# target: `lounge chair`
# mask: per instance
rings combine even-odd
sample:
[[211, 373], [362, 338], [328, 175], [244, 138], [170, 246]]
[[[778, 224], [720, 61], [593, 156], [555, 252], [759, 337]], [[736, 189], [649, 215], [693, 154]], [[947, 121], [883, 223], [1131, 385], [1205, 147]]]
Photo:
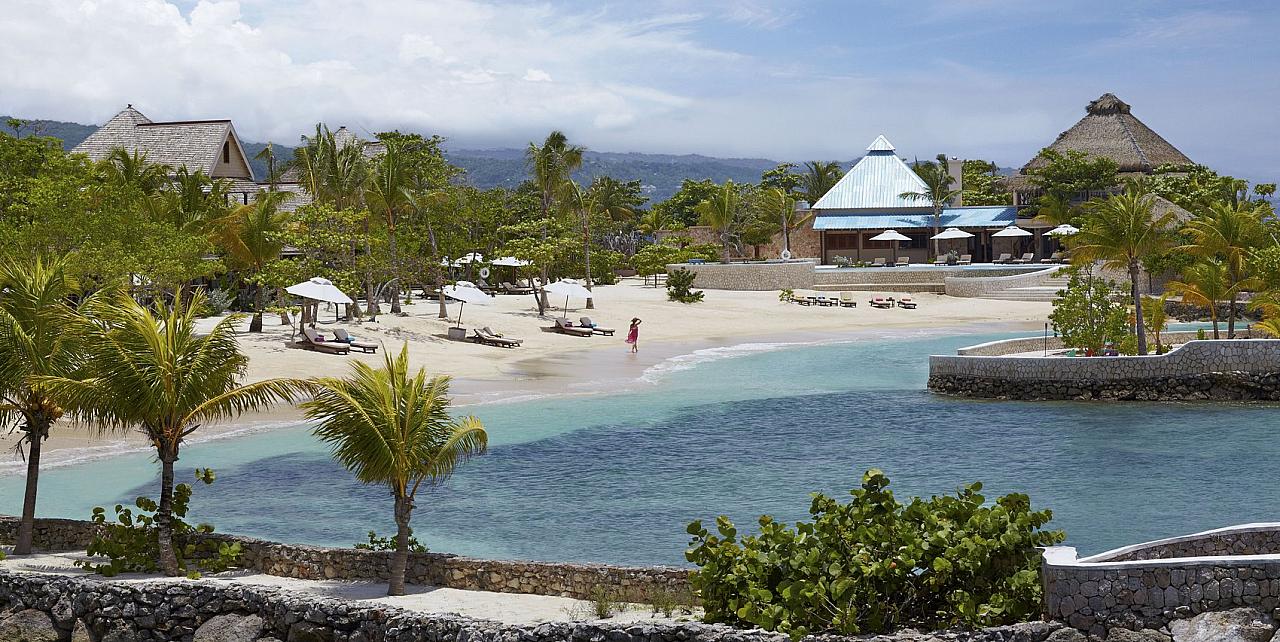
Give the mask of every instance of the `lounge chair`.
[[1003, 253], [999, 255], [999, 258], [992, 260], [992, 264], [1003, 264], [1010, 263], [1012, 259], [1012, 255], [1009, 253]]
[[326, 342], [318, 333], [314, 328], [306, 327], [303, 330], [303, 339], [299, 340], [298, 344], [308, 349], [331, 354], [348, 354], [350, 350], [350, 346], [343, 342]]
[[587, 327], [574, 326], [572, 322], [566, 318], [554, 318], [554, 323], [553, 330], [559, 333], [574, 336], [590, 337], [594, 334], [594, 330]]
[[906, 309], [916, 309], [917, 305], [915, 301], [909, 296], [901, 296], [897, 301], [897, 306]]
[[379, 345], [371, 342], [359, 341], [352, 338], [344, 328], [338, 328], [334, 330], [335, 342], [345, 343], [354, 348], [359, 349], [366, 353], [376, 353]]
[[872, 267], [886, 267], [886, 259], [883, 257], [875, 257], [872, 261], [870, 265]]
[[517, 295], [525, 295], [533, 293], [533, 289], [528, 287], [514, 285], [509, 282], [501, 282], [499, 286], [500, 287], [500, 291], [506, 294]]
[[892, 308], [894, 304], [891, 299], [888, 299], [884, 297], [874, 297], [869, 300], [869, 304], [873, 307], [885, 309]]
[[895, 264], [896, 267], [909, 266], [910, 264], [910, 258], [906, 256], [899, 256]]
[[1062, 252], [1053, 252], [1049, 257], [1041, 259], [1041, 264], [1048, 264], [1057, 263], [1062, 260]]
[[852, 292], [846, 291], [842, 291], [839, 296], [839, 303], [841, 307], [856, 307], [857, 303]]
[[934, 259], [933, 265], [938, 266], [943, 266], [948, 264], [948, 255], [941, 255]]
[[481, 344], [501, 347], [512, 348], [518, 347], [522, 344], [522, 340], [516, 339], [510, 339], [499, 335], [492, 332], [488, 327], [473, 330], [472, 341]]
[[1028, 252], [1023, 254], [1020, 258], [1011, 260], [1011, 263], [1016, 264], [1031, 264], [1034, 260], [1034, 252]]
[[579, 326], [591, 328], [594, 332], [602, 335], [611, 336], [615, 333], [615, 329], [600, 327], [588, 317], [584, 316], [579, 319]]
[[958, 265], [972, 265], [972, 255], [968, 254], [963, 254], [959, 256]]
[[812, 305], [812, 301], [808, 298], [804, 296], [793, 296], [791, 301], [800, 305], [804, 306], [808, 306]]

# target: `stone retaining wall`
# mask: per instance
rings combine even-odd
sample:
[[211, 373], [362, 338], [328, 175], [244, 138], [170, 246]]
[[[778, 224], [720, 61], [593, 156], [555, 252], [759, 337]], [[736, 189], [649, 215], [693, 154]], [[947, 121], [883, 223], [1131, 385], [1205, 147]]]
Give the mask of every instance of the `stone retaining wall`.
[[[957, 355], [966, 356], [1001, 356], [1029, 352], [1035, 352], [1045, 349], [1047, 344], [1047, 350], [1061, 350], [1065, 348], [1061, 337], [1052, 336], [1046, 337], [1042, 335], [1037, 337], [1026, 337], [995, 341], [964, 347], [957, 349]], [[1175, 344], [1198, 339], [1198, 333], [1193, 331], [1178, 331], [1176, 332], [1164, 332], [1161, 336], [1162, 342], [1166, 344]]]
[[[1078, 560], [1072, 547], [1051, 547], [1045, 551], [1043, 570], [1046, 615], [1081, 630], [1100, 635], [1113, 628], [1138, 629], [1161, 629], [1174, 620], [1189, 618], [1204, 612], [1250, 607], [1270, 615], [1280, 604], [1280, 524], [1251, 524], [1133, 546]], [[1162, 559], [1134, 559], [1147, 555], [1158, 556]], [[1181, 552], [1192, 556], [1164, 557]]]
[[774, 291], [786, 288], [797, 289], [808, 289], [813, 287], [816, 262], [809, 260], [783, 262], [739, 263], [670, 264], [666, 266], [668, 274], [677, 269], [687, 269], [695, 274], [694, 287], [710, 289], [733, 290]]
[[[0, 571], [0, 607], [31, 624], [42, 623], [53, 639], [90, 639], [108, 642], [143, 640], [170, 641], [215, 638], [201, 626], [237, 628], [241, 635], [233, 639], [299, 642], [415, 642], [420, 640], [470, 642], [604, 642], [790, 642], [786, 635], [695, 623], [663, 624], [651, 623], [557, 622], [518, 626], [448, 614], [413, 612], [385, 605], [331, 599], [268, 587], [224, 584], [205, 581], [177, 581], [125, 582]], [[1037, 622], [975, 631], [942, 632], [926, 635], [912, 632], [874, 637], [877, 642], [1044, 642], [1062, 624]], [[853, 638], [818, 636], [807, 638], [813, 642], [853, 642]]]
[[[489, 560], [431, 552], [410, 554], [406, 577], [407, 583], [474, 590], [559, 596], [588, 599], [602, 586], [623, 599], [642, 601], [655, 592], [688, 593], [688, 570], [670, 567], [632, 567], [608, 565]], [[214, 534], [206, 537], [220, 541], [240, 543], [243, 551], [240, 567], [276, 576], [309, 579], [387, 580], [393, 552], [284, 544], [234, 535]], [[92, 540], [96, 526], [90, 522], [64, 519], [37, 519], [34, 542], [37, 549], [51, 551], [84, 550]], [[13, 542], [16, 536], [18, 518], [0, 515], [0, 541]]]
[[948, 276], [945, 280], [945, 293], [949, 296], [970, 298], [1018, 287], [1031, 287], [1041, 285], [1046, 279], [1054, 277], [1064, 266], [1054, 265], [1039, 270], [1009, 275], [991, 275], [974, 271]]

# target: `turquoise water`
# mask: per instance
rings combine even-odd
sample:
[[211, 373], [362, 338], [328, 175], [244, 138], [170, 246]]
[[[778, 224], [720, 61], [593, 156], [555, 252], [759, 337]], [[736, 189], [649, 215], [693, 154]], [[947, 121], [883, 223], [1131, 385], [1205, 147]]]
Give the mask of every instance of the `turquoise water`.
[[[1000, 335], [921, 336], [769, 351], [763, 346], [742, 348], [743, 356], [719, 360], [733, 350], [706, 351], [659, 368], [637, 392], [470, 407], [491, 431], [491, 452], [463, 467], [446, 486], [422, 493], [414, 519], [417, 535], [434, 550], [500, 558], [682, 564], [686, 522], [725, 513], [749, 528], [761, 512], [789, 521], [806, 517], [809, 492], [845, 493], [869, 466], [888, 472], [899, 495], [946, 493], [963, 483], [982, 479], [988, 493], [1028, 492], [1035, 505], [1053, 508], [1056, 525], [1084, 552], [1240, 522], [1274, 520], [1280, 477], [1275, 472], [1280, 415], [1274, 407], [1245, 405], [1028, 403], [956, 400], [926, 393], [927, 357]], [[197, 466], [218, 469], [218, 483], [197, 488], [192, 517], [217, 524], [219, 530], [299, 543], [350, 545], [370, 530], [391, 531], [391, 500], [383, 489], [358, 486], [305, 431], [301, 426], [187, 446], [179, 465], [184, 477]], [[139, 452], [45, 471], [41, 478], [41, 515], [84, 518], [92, 507], [153, 494], [159, 482], [152, 457]], [[22, 477], [0, 477], [0, 512], [12, 514], [20, 509]]]

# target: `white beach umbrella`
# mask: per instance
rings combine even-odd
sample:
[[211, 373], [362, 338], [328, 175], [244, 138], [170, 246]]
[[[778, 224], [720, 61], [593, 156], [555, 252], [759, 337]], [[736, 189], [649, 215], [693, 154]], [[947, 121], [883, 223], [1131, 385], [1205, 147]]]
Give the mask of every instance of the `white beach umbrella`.
[[511, 267], [525, 267], [531, 265], [532, 263], [528, 261], [518, 259], [514, 257], [506, 256], [508, 257], [502, 257], [493, 261], [492, 265], [496, 266]]
[[307, 299], [338, 304], [350, 304], [354, 301], [328, 280], [320, 277], [313, 277], [307, 281], [287, 287], [286, 292]]
[[951, 227], [938, 234], [931, 237], [931, 240], [940, 240], [963, 239], [971, 238], [975, 235], [957, 228]]
[[444, 296], [460, 301], [459, 315], [456, 326], [459, 327], [463, 309], [466, 303], [470, 303], [482, 305], [490, 303], [491, 297], [467, 281], [460, 281], [453, 285], [446, 286], [442, 289]]
[[1069, 224], [1064, 224], [1058, 226], [1047, 232], [1048, 235], [1053, 236], [1070, 236], [1079, 232], [1079, 229]]
[[576, 297], [586, 299], [593, 297], [593, 293], [585, 287], [576, 279], [562, 279], [544, 287], [545, 291], [552, 294], [561, 295], [566, 297], [565, 308], [566, 315], [568, 303], [570, 297]]
[[481, 263], [485, 262], [484, 256], [480, 253], [476, 252], [472, 252], [460, 258], [456, 261], [457, 264], [464, 265], [474, 263]]
[[871, 238], [872, 241], [890, 241], [894, 242], [894, 256], [889, 257], [891, 264], [896, 258], [898, 247], [898, 243], [902, 241], [910, 241], [910, 238], [892, 229], [889, 229]]
[[993, 234], [992, 237], [1000, 237], [1004, 238], [1023, 237], [1033, 236], [1033, 233], [1015, 225], [1010, 225]]

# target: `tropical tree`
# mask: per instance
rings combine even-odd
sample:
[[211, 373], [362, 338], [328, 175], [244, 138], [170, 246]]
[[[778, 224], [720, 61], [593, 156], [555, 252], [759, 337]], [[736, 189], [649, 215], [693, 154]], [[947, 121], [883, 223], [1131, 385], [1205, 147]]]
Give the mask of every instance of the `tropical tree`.
[[284, 246], [283, 237], [291, 215], [279, 209], [290, 196], [289, 192], [265, 191], [260, 190], [251, 204], [240, 206], [215, 225], [215, 239], [228, 254], [234, 266], [250, 270], [249, 280], [254, 288], [254, 312], [250, 326], [250, 332], [261, 332], [263, 327], [265, 273], [269, 265], [278, 259]]
[[126, 187], [134, 196], [154, 196], [168, 183], [168, 175], [172, 169], [167, 166], [149, 161], [146, 154], [136, 150], [130, 151], [123, 148], [114, 148], [99, 165], [110, 183]]
[[394, 499], [394, 517], [397, 525], [396, 546], [389, 581], [388, 595], [403, 595], [410, 534], [410, 520], [419, 488], [444, 483], [460, 463], [487, 450], [487, 433], [475, 417], [452, 418], [448, 412], [451, 403], [448, 396], [450, 377], [444, 376], [428, 377], [424, 368], [410, 373], [406, 343], [396, 358], [386, 353], [383, 366], [377, 369], [362, 362], [353, 362], [351, 375], [344, 379], [324, 378], [313, 380], [314, 397], [300, 405], [308, 418], [318, 422], [313, 434], [331, 447], [331, 455], [363, 483], [388, 486]]
[[[585, 147], [569, 145], [567, 137], [563, 132], [555, 130], [548, 135], [541, 146], [531, 142], [525, 152], [526, 163], [539, 192], [542, 218], [542, 228], [543, 244], [547, 242], [547, 221], [556, 202], [556, 198], [562, 191], [565, 182], [570, 179], [571, 173], [582, 166]], [[547, 305], [546, 291], [540, 288], [538, 300], [539, 313], [543, 314]], [[541, 281], [545, 285], [548, 280], [548, 265], [544, 262], [539, 265], [541, 272]]]
[[[923, 191], [905, 192], [898, 196], [909, 201], [922, 201], [928, 203], [932, 210], [933, 220], [933, 232], [935, 236], [940, 233], [942, 209], [961, 194], [961, 190], [952, 190], [951, 185], [956, 181], [950, 174], [949, 164], [945, 154], [938, 154], [936, 162], [915, 162], [912, 168], [927, 186]], [[934, 255], [938, 254], [940, 241], [935, 239], [933, 247]]]
[[[392, 295], [391, 312], [396, 315], [401, 312], [399, 289], [400, 267], [397, 242], [397, 224], [400, 218], [411, 206], [409, 189], [412, 177], [408, 154], [401, 139], [392, 137], [383, 141], [385, 149], [374, 161], [370, 179], [365, 189], [365, 200], [372, 212], [377, 214], [386, 228], [392, 273], [391, 286]], [[368, 305], [371, 311], [376, 303], [370, 299]]]
[[178, 461], [182, 443], [203, 424], [235, 418], [244, 412], [260, 409], [305, 389], [303, 382], [287, 379], [272, 379], [241, 385], [249, 361], [238, 347], [234, 328], [241, 320], [241, 315], [230, 315], [206, 331], [197, 330], [197, 313], [205, 304], [204, 292], [197, 289], [188, 303], [176, 298], [171, 307], [145, 307], [119, 291], [87, 305], [88, 320], [74, 330], [82, 334], [87, 375], [83, 379], [59, 375], [35, 377], [34, 381], [76, 416], [104, 431], [138, 429], [154, 447], [161, 466], [161, 488], [155, 520], [160, 566], [168, 576], [181, 573], [173, 545], [174, 464]]
[[24, 555], [31, 553], [42, 444], [63, 412], [56, 399], [34, 382], [40, 376], [74, 377], [82, 360], [74, 321], [76, 313], [67, 302], [72, 290], [60, 259], [46, 260], [38, 256], [26, 261], [8, 260], [0, 263], [0, 357], [0, 426], [12, 427], [20, 433], [19, 449], [26, 449], [27, 471], [23, 508], [14, 553]]
[[1230, 271], [1225, 263], [1215, 258], [1208, 258], [1193, 264], [1184, 271], [1182, 279], [1168, 282], [1165, 287], [1169, 293], [1180, 296], [1183, 302], [1192, 305], [1207, 308], [1213, 327], [1213, 338], [1220, 339], [1218, 308], [1222, 301], [1232, 299], [1238, 294], [1238, 290], [1230, 282]]
[[730, 243], [740, 221], [742, 200], [738, 188], [732, 180], [728, 180], [706, 200], [700, 203], [695, 209], [699, 216], [700, 223], [710, 226], [717, 234], [722, 246], [722, 263], [730, 263]]
[[804, 165], [804, 171], [800, 176], [798, 185], [801, 194], [810, 205], [814, 204], [833, 187], [843, 177], [843, 171], [839, 162], [835, 161], [806, 161]]
[[1251, 203], [1218, 201], [1209, 206], [1198, 216], [1186, 224], [1184, 231], [1191, 237], [1191, 243], [1177, 248], [1202, 257], [1214, 257], [1221, 260], [1227, 271], [1227, 284], [1231, 292], [1228, 311], [1227, 330], [1228, 338], [1235, 337], [1236, 306], [1239, 293], [1254, 288], [1257, 284], [1248, 271], [1248, 257], [1251, 249], [1261, 244], [1265, 238], [1265, 231], [1261, 218]]
[[1151, 195], [1140, 182], [1130, 181], [1123, 193], [1086, 203], [1086, 217], [1081, 231], [1071, 237], [1072, 260], [1078, 264], [1102, 260], [1108, 268], [1125, 270], [1130, 278], [1131, 299], [1134, 306], [1139, 355], [1147, 354], [1146, 334], [1139, 283], [1143, 258], [1166, 248], [1171, 244], [1171, 229], [1177, 221], [1172, 211], [1157, 216], [1153, 209]]
[[790, 235], [792, 231], [801, 227], [814, 217], [813, 210], [796, 211], [795, 207], [798, 201], [793, 194], [778, 187], [761, 189], [755, 201], [758, 210], [757, 217], [771, 221], [779, 221], [783, 237], [783, 250], [790, 251]]
[[1150, 296], [1146, 297], [1143, 311], [1146, 328], [1155, 338], [1157, 354], [1162, 354], [1164, 350], [1161, 336], [1167, 326], [1168, 320], [1166, 309], [1168, 295], [1167, 293], [1159, 297]]
[[[598, 218], [619, 216], [631, 211], [627, 205], [620, 203], [611, 203], [605, 200], [609, 192], [590, 189], [583, 190], [574, 180], [567, 180], [562, 187], [562, 193], [560, 197], [577, 217], [581, 225], [584, 255], [586, 288], [590, 290], [592, 286], [591, 257], [591, 218]], [[588, 297], [585, 304], [588, 309], [594, 308], [593, 299]]]
[[254, 156], [255, 159], [264, 161], [267, 165], [267, 176], [268, 190], [273, 192], [276, 191], [277, 185], [280, 181], [281, 172], [277, 164], [278, 163], [272, 142], [268, 141], [263, 149]]

